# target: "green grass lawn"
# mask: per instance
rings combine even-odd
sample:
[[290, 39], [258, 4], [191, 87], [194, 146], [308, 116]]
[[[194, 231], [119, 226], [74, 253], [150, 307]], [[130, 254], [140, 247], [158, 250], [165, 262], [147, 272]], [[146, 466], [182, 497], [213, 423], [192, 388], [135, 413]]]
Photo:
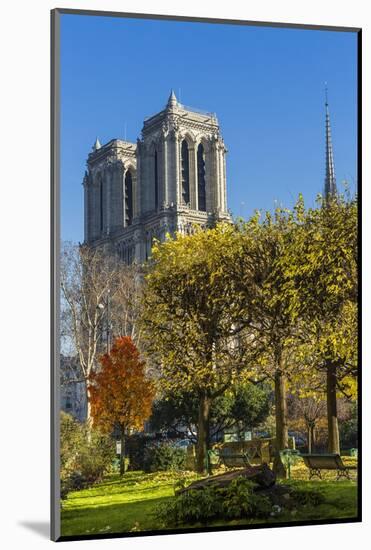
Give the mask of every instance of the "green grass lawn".
[[[268, 519], [257, 519], [235, 520], [228, 523], [228, 525], [241, 525], [282, 523], [283, 522], [340, 519], [355, 518], [357, 514], [357, 487], [355, 481], [293, 481], [292, 483], [299, 488], [319, 487], [325, 498], [325, 503], [314, 506], [304, 506], [293, 514], [288, 511], [284, 511], [276, 516]], [[223, 525], [223, 522], [214, 522], [214, 525]]]
[[[128, 472], [121, 480], [118, 475], [111, 475], [103, 482], [84, 490], [71, 492], [62, 505], [62, 536], [90, 535], [151, 530], [162, 528], [154, 516], [157, 505], [174, 496], [174, 483], [180, 478], [178, 473], [163, 473], [145, 474], [141, 472]], [[278, 522], [353, 518], [357, 515], [357, 487], [355, 481], [336, 481], [331, 477], [322, 481], [306, 481], [300, 478], [298, 467], [296, 478], [290, 482], [300, 487], [319, 486], [326, 499], [324, 503], [315, 507], [304, 506], [293, 514], [285, 512], [269, 519], [259, 520], [252, 519], [214, 522], [208, 525], [235, 525]], [[190, 474], [186, 476], [191, 480], [196, 479], [196, 474]]]
[[[145, 474], [141, 472], [128, 472], [121, 478], [117, 475], [108, 476], [106, 480], [87, 489], [70, 493], [62, 505], [62, 535], [92, 534], [113, 533], [143, 530], [152, 530], [158, 528], [153, 513], [160, 502], [174, 496], [174, 485], [180, 474], [165, 473]], [[197, 475], [192, 475], [189, 480], [195, 479]]]

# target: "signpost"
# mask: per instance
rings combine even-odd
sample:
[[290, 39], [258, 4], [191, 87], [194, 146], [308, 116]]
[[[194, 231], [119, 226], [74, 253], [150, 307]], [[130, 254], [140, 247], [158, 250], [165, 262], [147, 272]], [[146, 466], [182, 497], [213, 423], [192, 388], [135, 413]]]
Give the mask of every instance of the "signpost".
[[300, 456], [301, 456], [299, 451], [295, 449], [285, 449], [281, 451], [280, 450], [280, 454], [282, 462], [287, 469], [288, 473], [288, 478], [291, 479], [291, 465], [295, 464], [300, 458]]

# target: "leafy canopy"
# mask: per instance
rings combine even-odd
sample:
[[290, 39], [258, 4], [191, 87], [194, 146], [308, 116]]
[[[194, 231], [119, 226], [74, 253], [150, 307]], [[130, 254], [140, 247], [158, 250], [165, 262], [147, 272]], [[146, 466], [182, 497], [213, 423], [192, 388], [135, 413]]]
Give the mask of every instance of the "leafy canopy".
[[230, 274], [229, 267], [236, 257], [239, 244], [235, 228], [228, 224], [219, 224], [215, 229], [199, 230], [191, 235], [178, 235], [175, 239], [154, 245], [151, 264], [147, 273], [144, 294], [142, 317], [143, 331], [148, 353], [158, 366], [159, 380], [162, 389], [174, 391], [195, 391], [213, 397], [220, 395], [237, 379], [243, 367], [240, 347], [235, 344], [242, 312], [243, 303]]
[[145, 363], [140, 360], [139, 353], [130, 337], [121, 337], [116, 339], [109, 354], [103, 355], [100, 359], [101, 369], [91, 374], [89, 390], [91, 397], [92, 416], [95, 424], [110, 432], [115, 425], [124, 430], [138, 430], [142, 428], [145, 420], [150, 416], [154, 390], [152, 382], [147, 379], [145, 373]]

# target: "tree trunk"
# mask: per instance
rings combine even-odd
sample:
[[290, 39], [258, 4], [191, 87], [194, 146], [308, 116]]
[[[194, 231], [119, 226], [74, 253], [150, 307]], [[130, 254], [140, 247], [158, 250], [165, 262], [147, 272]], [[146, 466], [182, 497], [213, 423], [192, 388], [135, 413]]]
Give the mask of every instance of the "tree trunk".
[[121, 441], [120, 461], [120, 476], [122, 476], [125, 472], [125, 433], [124, 428], [121, 428], [121, 437], [120, 441]]
[[333, 453], [340, 454], [340, 447], [338, 423], [337, 412], [337, 406], [336, 391], [337, 387], [336, 366], [332, 363], [327, 364], [327, 385], [326, 389], [327, 393], [327, 410], [328, 432], [328, 452]]
[[311, 436], [312, 452], [316, 451], [315, 450], [315, 444], [316, 446], [315, 437], [315, 424], [313, 423], [311, 427]]
[[87, 439], [90, 444], [91, 442], [91, 433], [93, 425], [93, 420], [91, 412], [91, 405], [89, 391], [88, 387], [88, 383], [86, 381], [86, 413], [87, 411], [86, 417], [87, 435]]
[[312, 441], [313, 430], [312, 426], [309, 424], [307, 427], [307, 431], [308, 449], [308, 453], [310, 454], [312, 453], [313, 439]]
[[207, 454], [209, 446], [209, 428], [210, 404], [210, 399], [205, 395], [201, 395], [199, 404], [198, 427], [198, 434], [197, 451], [196, 464], [197, 472], [204, 473], [207, 465], [209, 461], [207, 459]]
[[86, 421], [89, 426], [91, 425], [92, 421], [91, 409], [91, 405], [90, 400], [89, 393], [87, 390], [86, 395], [87, 403], [86, 410], [87, 412], [86, 417]]
[[316, 428], [315, 424], [313, 424], [312, 429], [312, 443], [313, 451], [317, 450], [316, 449]]
[[286, 387], [286, 378], [281, 370], [277, 370], [275, 374], [275, 408], [276, 430], [276, 451], [273, 465], [273, 469], [277, 477], [282, 478], [286, 478], [287, 474], [286, 470], [281, 460], [279, 451], [288, 448], [288, 437], [287, 414]]

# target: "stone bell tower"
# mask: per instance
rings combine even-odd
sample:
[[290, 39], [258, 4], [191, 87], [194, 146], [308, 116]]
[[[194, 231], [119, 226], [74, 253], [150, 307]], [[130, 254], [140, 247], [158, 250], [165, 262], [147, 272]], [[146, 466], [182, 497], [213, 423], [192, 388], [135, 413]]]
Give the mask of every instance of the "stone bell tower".
[[133, 261], [142, 262], [148, 259], [154, 237], [163, 241], [167, 233], [190, 232], [195, 224], [204, 227], [212, 225], [219, 221], [231, 221], [227, 208], [225, 155], [227, 151], [222, 138], [216, 115], [184, 106], [177, 101], [175, 94], [171, 92], [168, 102], [162, 111], [144, 120], [141, 137], [136, 144], [119, 140], [112, 140], [102, 147], [97, 139], [87, 163], [88, 167], [84, 180], [85, 198], [85, 242], [92, 245], [105, 245], [111, 247], [129, 264]]

